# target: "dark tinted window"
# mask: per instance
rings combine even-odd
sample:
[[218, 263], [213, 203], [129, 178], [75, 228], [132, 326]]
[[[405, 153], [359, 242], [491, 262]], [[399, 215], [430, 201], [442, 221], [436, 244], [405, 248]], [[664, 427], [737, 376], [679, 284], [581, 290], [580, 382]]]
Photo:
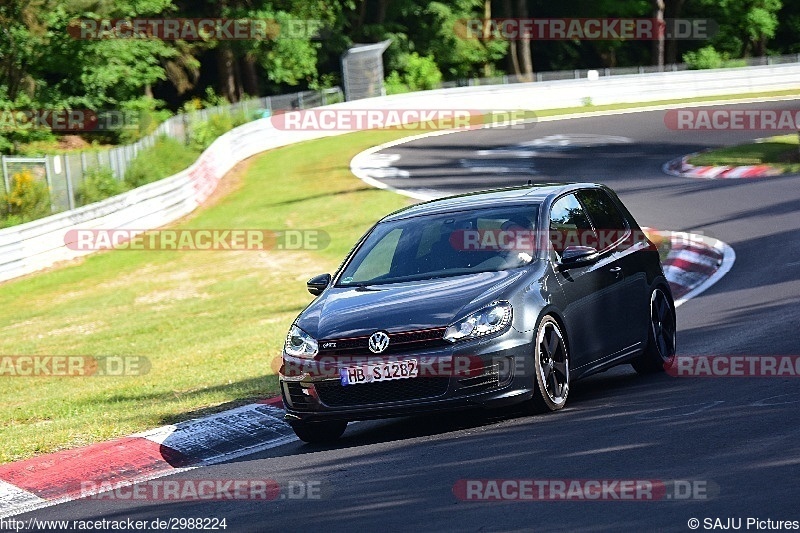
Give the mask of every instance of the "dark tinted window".
[[628, 228], [624, 217], [612, 200], [605, 191], [598, 189], [580, 191], [578, 195], [586, 209], [590, 218], [594, 224], [595, 230], [624, 230]]
[[567, 246], [595, 246], [596, 236], [584, 210], [573, 193], [556, 200], [552, 206], [550, 216], [550, 239], [553, 247], [559, 256]]
[[628, 235], [628, 226], [624, 216], [610, 197], [607, 192], [599, 189], [591, 189], [578, 192], [578, 196], [583, 204], [593, 224], [599, 238], [595, 247], [599, 250], [606, 250], [614, 246], [620, 246], [619, 242]]

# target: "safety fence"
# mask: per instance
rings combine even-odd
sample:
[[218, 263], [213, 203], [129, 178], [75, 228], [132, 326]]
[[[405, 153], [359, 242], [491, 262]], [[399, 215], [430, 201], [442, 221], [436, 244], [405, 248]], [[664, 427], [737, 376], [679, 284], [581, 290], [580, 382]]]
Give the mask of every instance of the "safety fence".
[[[147, 230], [165, 225], [191, 212], [211, 194], [220, 180], [235, 164], [263, 151], [303, 141], [343, 134], [349, 130], [304, 129], [298, 130], [276, 129], [269, 117], [250, 122], [232, 130], [218, 138], [191, 167], [169, 178], [140, 187], [109, 199], [24, 224], [0, 230], [0, 281], [14, 278], [87, 253], [72, 248], [66, 240], [71, 229], [108, 229]], [[700, 71], [663, 72], [640, 75], [574, 79], [536, 83], [453, 88], [403, 94], [329, 105], [326, 109], [456, 109], [537, 110], [580, 106], [589, 99], [596, 104], [649, 102], [657, 100], [691, 98], [754, 92], [800, 89], [800, 64], [777, 65]]]

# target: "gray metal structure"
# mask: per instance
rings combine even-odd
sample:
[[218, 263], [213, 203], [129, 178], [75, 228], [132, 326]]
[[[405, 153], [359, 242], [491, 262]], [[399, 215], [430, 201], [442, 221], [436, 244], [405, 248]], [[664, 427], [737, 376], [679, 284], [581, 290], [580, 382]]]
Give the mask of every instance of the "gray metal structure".
[[384, 80], [384, 71], [382, 55], [391, 43], [391, 39], [373, 44], [358, 44], [348, 49], [342, 57], [343, 82], [346, 100], [349, 101], [385, 95]]

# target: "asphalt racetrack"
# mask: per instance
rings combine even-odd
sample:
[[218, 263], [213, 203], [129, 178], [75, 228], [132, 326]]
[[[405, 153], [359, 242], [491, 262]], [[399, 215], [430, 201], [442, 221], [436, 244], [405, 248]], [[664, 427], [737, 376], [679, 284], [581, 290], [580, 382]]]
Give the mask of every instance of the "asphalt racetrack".
[[[63, 520], [192, 517], [226, 518], [228, 531], [689, 531], [693, 517], [701, 529], [741, 518], [741, 529], [783, 520], [800, 521], [800, 379], [793, 377], [678, 378], [666, 375], [639, 377], [626, 365], [573, 384], [567, 408], [558, 413], [528, 417], [511, 411], [458, 414], [355, 423], [335, 446], [317, 447], [294, 442], [221, 465], [177, 473], [177, 479], [267, 479], [310, 482], [320, 489], [318, 498], [180, 503], [154, 501], [79, 500], [16, 517]], [[665, 127], [664, 110], [528, 124], [523, 128], [486, 129], [427, 138], [386, 149], [402, 177], [384, 179], [394, 187], [455, 192], [546, 181], [594, 181], [614, 188], [641, 224], [659, 229], [692, 231], [718, 238], [732, 246], [738, 256], [730, 272], [716, 285], [678, 309], [678, 349], [680, 355], [794, 356], [800, 353], [800, 177], [704, 180], [668, 176], [660, 167], [669, 160], [703, 148], [737, 143], [771, 133], [754, 131], [674, 131]], [[566, 501], [466, 501], [456, 496], [467, 481], [488, 479], [583, 480], [659, 480], [684, 489], [634, 501], [576, 498]], [[797, 101], [739, 105], [743, 108], [796, 109]]]

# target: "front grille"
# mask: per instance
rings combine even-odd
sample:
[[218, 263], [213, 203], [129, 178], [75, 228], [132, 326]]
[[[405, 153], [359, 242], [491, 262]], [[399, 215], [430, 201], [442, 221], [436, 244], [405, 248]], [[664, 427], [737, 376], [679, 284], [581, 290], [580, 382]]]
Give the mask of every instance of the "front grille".
[[307, 408], [311, 407], [313, 404], [311, 397], [303, 393], [303, 388], [300, 383], [294, 382], [283, 382], [284, 391], [284, 395], [288, 400], [290, 407], [298, 409]]
[[322, 382], [315, 384], [320, 400], [325, 404], [332, 407], [368, 405], [431, 398], [443, 395], [447, 391], [449, 378], [411, 378], [390, 381], [343, 386], [337, 381]]
[[[450, 345], [443, 337], [445, 328], [434, 328], [430, 329], [388, 333], [390, 341], [387, 350], [381, 354], [394, 354], [434, 347]], [[372, 354], [368, 347], [370, 335], [357, 337], [334, 339], [323, 339], [319, 340], [320, 354], [327, 355]], [[326, 344], [335, 343], [335, 347], [326, 347]]]

